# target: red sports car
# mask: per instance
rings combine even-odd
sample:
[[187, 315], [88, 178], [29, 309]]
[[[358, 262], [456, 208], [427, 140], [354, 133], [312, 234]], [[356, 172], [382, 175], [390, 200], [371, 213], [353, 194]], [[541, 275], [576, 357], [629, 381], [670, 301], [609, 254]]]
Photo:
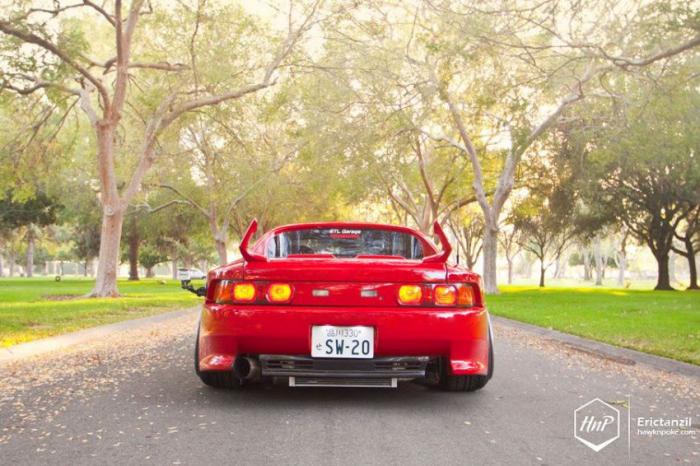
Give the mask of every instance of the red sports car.
[[258, 227], [253, 220], [239, 247], [243, 258], [209, 272], [195, 350], [195, 371], [206, 385], [231, 388], [263, 379], [287, 379], [290, 386], [346, 386], [395, 387], [398, 381], [421, 379], [449, 390], [472, 391], [484, 387], [493, 374], [493, 344], [489, 317], [480, 287], [480, 276], [461, 267], [447, 262], [452, 248], [439, 224], [434, 224], [434, 233], [440, 239], [442, 251], [438, 252], [429, 238], [407, 227], [366, 223], [319, 223], [282, 226], [265, 233], [249, 250], [248, 242]]

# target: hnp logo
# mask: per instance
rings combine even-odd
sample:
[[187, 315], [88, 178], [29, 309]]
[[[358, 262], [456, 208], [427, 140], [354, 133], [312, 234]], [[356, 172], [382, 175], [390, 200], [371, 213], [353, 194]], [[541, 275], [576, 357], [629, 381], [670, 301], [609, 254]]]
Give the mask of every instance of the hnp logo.
[[598, 452], [620, 437], [620, 415], [619, 410], [598, 398], [596, 398], [581, 406], [574, 411], [574, 436], [585, 445], [597, 452]]

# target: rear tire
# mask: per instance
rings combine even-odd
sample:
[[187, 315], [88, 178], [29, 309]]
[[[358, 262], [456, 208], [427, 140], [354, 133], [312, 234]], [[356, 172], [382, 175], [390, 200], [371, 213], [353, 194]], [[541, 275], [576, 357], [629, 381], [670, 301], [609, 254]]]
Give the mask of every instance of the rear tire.
[[443, 389], [449, 391], [461, 391], [470, 392], [478, 390], [484, 387], [492, 377], [494, 368], [493, 344], [490, 332], [489, 333], [488, 371], [486, 375], [449, 375], [449, 363], [447, 359], [443, 360], [441, 371], [441, 376], [440, 384]]
[[208, 371], [202, 372], [199, 368], [199, 326], [198, 328], [194, 353], [194, 364], [195, 372], [197, 375], [205, 385], [215, 388], [224, 389], [233, 389], [241, 386], [240, 380], [234, 376], [233, 371]]

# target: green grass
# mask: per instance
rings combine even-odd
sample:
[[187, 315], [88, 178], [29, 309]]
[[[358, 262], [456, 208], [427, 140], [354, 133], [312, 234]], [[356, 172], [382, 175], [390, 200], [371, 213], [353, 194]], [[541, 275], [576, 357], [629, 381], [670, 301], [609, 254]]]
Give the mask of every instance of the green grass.
[[83, 279], [64, 279], [58, 283], [51, 278], [1, 278], [0, 283], [0, 348], [45, 337], [78, 330], [89, 327], [156, 314], [162, 312], [195, 305], [202, 300], [179, 288], [179, 282], [167, 279], [164, 285], [154, 278], [133, 282], [119, 280], [119, 286], [122, 297], [114, 299], [92, 299], [81, 297], [90, 291], [93, 281]]
[[487, 297], [489, 309], [493, 314], [620, 346], [700, 365], [700, 292], [686, 291], [650, 291], [619, 289], [583, 288], [540, 288], [529, 286], [504, 286], [500, 295]]

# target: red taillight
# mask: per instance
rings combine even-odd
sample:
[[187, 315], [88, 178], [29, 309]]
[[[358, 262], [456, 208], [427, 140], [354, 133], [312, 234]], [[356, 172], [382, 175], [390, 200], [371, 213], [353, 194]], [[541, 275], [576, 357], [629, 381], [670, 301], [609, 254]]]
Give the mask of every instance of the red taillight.
[[266, 296], [268, 301], [272, 303], [286, 303], [290, 301], [292, 296], [292, 288], [289, 284], [279, 283], [274, 283], [269, 286], [267, 292]]
[[417, 285], [403, 285], [399, 288], [397, 297], [399, 303], [403, 305], [417, 305], [421, 304], [422, 300], [422, 287]]

